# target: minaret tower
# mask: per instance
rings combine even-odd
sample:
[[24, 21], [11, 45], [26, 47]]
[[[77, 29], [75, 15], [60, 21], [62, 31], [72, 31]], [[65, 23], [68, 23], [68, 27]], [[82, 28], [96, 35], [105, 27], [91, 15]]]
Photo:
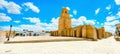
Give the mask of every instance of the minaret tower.
[[62, 11], [58, 24], [58, 30], [59, 34], [60, 34], [62, 30], [66, 29], [71, 28], [71, 19], [69, 15], [68, 10], [67, 8], [63, 8]]

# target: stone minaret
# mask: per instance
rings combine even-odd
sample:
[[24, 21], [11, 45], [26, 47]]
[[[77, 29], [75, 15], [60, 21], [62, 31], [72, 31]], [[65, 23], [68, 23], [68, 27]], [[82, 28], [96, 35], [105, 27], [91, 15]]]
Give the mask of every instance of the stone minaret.
[[71, 28], [71, 19], [68, 12], [68, 9], [64, 8], [63, 7], [62, 11], [58, 24], [58, 31], [60, 36], [62, 31], [62, 30], [66, 29]]

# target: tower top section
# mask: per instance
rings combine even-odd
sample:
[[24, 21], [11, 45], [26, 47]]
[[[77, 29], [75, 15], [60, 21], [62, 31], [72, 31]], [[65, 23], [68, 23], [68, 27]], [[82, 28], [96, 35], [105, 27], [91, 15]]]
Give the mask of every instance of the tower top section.
[[62, 11], [62, 13], [64, 13], [68, 14], [68, 9], [67, 8], [63, 8]]

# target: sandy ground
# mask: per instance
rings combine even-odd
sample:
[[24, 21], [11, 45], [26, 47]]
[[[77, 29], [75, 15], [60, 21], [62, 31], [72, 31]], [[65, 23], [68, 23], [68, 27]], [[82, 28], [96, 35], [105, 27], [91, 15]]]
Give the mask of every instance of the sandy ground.
[[53, 42], [37, 43], [22, 43], [18, 44], [20, 43], [12, 44], [0, 44], [0, 54], [120, 54], [120, 42], [116, 42], [113, 37], [109, 37], [109, 38], [96, 41], [72, 41], [66, 42], [68, 41], [64, 42]]
[[[75, 37], [60, 37], [48, 36], [29, 36], [23, 37], [17, 36], [19, 37], [12, 38], [11, 37], [9, 41], [23, 41], [36, 40], [46, 40], [59, 39], [75, 39], [77, 38]], [[82, 38], [78, 38], [76, 39], [81, 39]]]

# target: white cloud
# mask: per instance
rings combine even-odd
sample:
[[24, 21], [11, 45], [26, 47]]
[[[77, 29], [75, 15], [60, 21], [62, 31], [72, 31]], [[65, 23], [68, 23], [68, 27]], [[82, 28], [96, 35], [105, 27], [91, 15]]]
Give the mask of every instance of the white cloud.
[[25, 6], [26, 6], [33, 11], [37, 13], [41, 12], [40, 11], [38, 7], [36, 6], [31, 2], [27, 2], [22, 5]]
[[71, 15], [70, 13], [70, 17], [73, 17], [72, 13]]
[[65, 7], [69, 10], [71, 9], [69, 7]]
[[116, 4], [119, 5], [120, 5], [120, 0], [115, 0]]
[[59, 17], [55, 18], [54, 16], [51, 20], [51, 23], [47, 24], [48, 23], [40, 23], [42, 24], [41, 27], [42, 25], [46, 27], [45, 29], [44, 27], [45, 30], [50, 31], [58, 30], [58, 23]]
[[[27, 24], [23, 24], [19, 26], [14, 26], [13, 24], [12, 31], [23, 31], [23, 29], [29, 29], [27, 30], [35, 31], [36, 32], [41, 30], [41, 27], [39, 26]], [[5, 30], [9, 30], [10, 28], [10, 26], [0, 26], [1, 29]]]
[[111, 8], [111, 5], [110, 5], [105, 8], [108, 10], [112, 9]]
[[28, 20], [32, 23], [35, 23], [35, 25], [23, 25], [20, 27], [27, 28], [33, 28], [34, 29], [35, 27], [35, 31], [37, 27], [42, 30], [51, 31], [59, 29], [58, 28], [58, 21], [59, 17], [55, 18], [54, 17], [51, 19], [51, 23], [48, 23], [40, 22], [40, 19], [35, 17], [30, 17], [26, 18], [22, 18]]
[[118, 17], [120, 17], [120, 10], [117, 14]]
[[86, 20], [86, 22], [85, 20], [86, 24], [89, 24], [94, 25], [95, 24], [95, 20]]
[[69, 10], [70, 10], [70, 7], [66, 6], [68, 7], [63, 7], [61, 8], [65, 8]]
[[[58, 23], [59, 17], [55, 18], [54, 16], [51, 20], [51, 23], [48, 23], [40, 22], [40, 19], [36, 17], [31, 17], [25, 18], [25, 17], [22, 19], [28, 20], [32, 23], [36, 23], [34, 25], [32, 24], [33, 25], [29, 24], [23, 24], [19, 26], [15, 27], [13, 25], [13, 30], [23, 31], [21, 30], [26, 29], [28, 29], [34, 31], [42, 30], [51, 31], [58, 30]], [[95, 24], [95, 20], [86, 20], [88, 19], [84, 16], [79, 17], [78, 19], [74, 18], [71, 18], [72, 22], [72, 26], [84, 25], [85, 24], [90, 24], [94, 25]], [[9, 29], [9, 26], [3, 26], [2, 28], [3, 30], [7, 30], [8, 29], [9, 31], [8, 27]]]
[[110, 21], [115, 20], [120, 18], [120, 12], [118, 10], [118, 13], [116, 15], [112, 16], [108, 16], [106, 17], [106, 21]]
[[80, 16], [78, 19], [72, 18], [72, 24], [73, 28], [75, 26], [81, 25], [88, 24], [94, 25], [96, 21], [97, 20], [86, 20], [88, 19], [84, 16]]
[[18, 14], [22, 13], [20, 12], [21, 8], [20, 6], [13, 2], [9, 2], [6, 8], [8, 9], [8, 13]]
[[119, 11], [116, 15], [112, 16], [108, 16], [106, 17], [106, 21], [104, 23], [105, 30], [114, 34], [115, 32], [115, 27], [116, 29], [115, 25], [119, 23], [120, 23], [119, 19], [120, 17], [120, 13]]
[[19, 23], [21, 22], [18, 20], [12, 22]]
[[10, 17], [3, 13], [0, 13], [0, 22], [8, 22], [12, 20], [11, 17]]
[[[0, 26], [1, 29], [5, 31], [8, 30], [10, 30], [10, 26]], [[22, 31], [22, 28], [12, 26], [12, 31], [15, 31], [13, 30], [18, 31]]]
[[104, 26], [105, 30], [105, 31], [110, 32], [113, 34], [115, 33], [115, 26], [104, 25], [106, 26]]
[[20, 13], [21, 7], [19, 5], [13, 2], [8, 2], [5, 0], [0, 0], [0, 9], [6, 8], [8, 12], [9, 13], [16, 14], [20, 14], [21, 12]]
[[28, 29], [32, 31], [38, 31], [42, 29], [40, 26], [41, 25], [31, 25], [27, 24], [24, 24], [20, 25], [20, 28], [24, 29]]
[[114, 26], [119, 23], [120, 23], [120, 21], [118, 20], [112, 20], [114, 21], [106, 22], [104, 23], [105, 31], [110, 32], [114, 34], [115, 32], [116, 27]]
[[35, 17], [24, 17], [23, 19], [29, 20], [31, 23], [36, 23], [36, 25], [39, 25], [40, 23], [40, 19]]
[[116, 19], [116, 17], [114, 16], [107, 16], [106, 19], [106, 21], [111, 21]]
[[76, 15], [77, 14], [77, 10], [73, 10], [73, 14]]
[[110, 25], [114, 26], [119, 23], [120, 23], [119, 20], [115, 20], [110, 22], [105, 22], [105, 25]]
[[95, 10], [95, 14], [98, 14], [100, 10], [100, 8], [99, 8]]

